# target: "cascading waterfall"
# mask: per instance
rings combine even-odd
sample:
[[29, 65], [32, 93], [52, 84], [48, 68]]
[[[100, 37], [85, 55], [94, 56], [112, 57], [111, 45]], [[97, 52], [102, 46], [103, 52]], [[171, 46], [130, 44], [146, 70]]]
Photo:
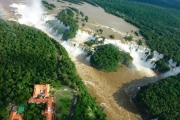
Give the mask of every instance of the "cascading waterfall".
[[[55, 34], [53, 35], [59, 36], [59, 39], [62, 39], [62, 35], [61, 34], [62, 34], [67, 30], [69, 30], [69, 26], [64, 25], [63, 22], [62, 22], [56, 18], [55, 17], [46, 21], [46, 26], [49, 32]], [[59, 35], [60, 34], [60, 37]]]
[[57, 38], [62, 39], [63, 34], [61, 34], [57, 36], [59, 37]]
[[[50, 35], [56, 36], [57, 39], [62, 39], [62, 35], [65, 31], [70, 29], [69, 26], [64, 25], [63, 22], [62, 22], [55, 17], [54, 16], [46, 15], [45, 14], [43, 10], [40, 6], [41, 6], [41, 0], [37, 0], [39, 1], [33, 1], [31, 6], [27, 6], [23, 5], [13, 4], [12, 7], [16, 7], [17, 9], [17, 13], [21, 14], [22, 16], [22, 18], [18, 21], [21, 23], [29, 25], [29, 23], [37, 28], [38, 28], [46, 32], [48, 31]], [[140, 46], [139, 47], [136, 43], [130, 42], [126, 44], [121, 43], [120, 40], [111, 40], [105, 39], [104, 44], [112, 43], [113, 44], [117, 46], [122, 50], [126, 52], [129, 52], [130, 54], [133, 58], [133, 63], [137, 68], [141, 68], [142, 67], [150, 69], [155, 68], [155, 62], [160, 59], [163, 59], [163, 55], [155, 51], [151, 52], [152, 51], [148, 48]], [[89, 40], [94, 40], [92, 39], [96, 37], [95, 36], [87, 34], [85, 35], [81, 35], [85, 33], [82, 32], [78, 39], [82, 39], [81, 40], [79, 43], [79, 41], [75, 41], [79, 45], [73, 46], [73, 49], [81, 49], [81, 52], [78, 53], [81, 54], [82, 54], [84, 50], [82, 50], [84, 48], [80, 47], [82, 44], [82, 42]], [[175, 75], [180, 72], [180, 67], [176, 67], [177, 63], [170, 59], [168, 62], [171, 69], [171, 70], [164, 74]], [[147, 58], [152, 54], [153, 57], [149, 59]], [[35, 9], [33, 8], [37, 8], [38, 5], [38, 11]], [[82, 37], [86, 37], [85, 40], [82, 40], [83, 39], [85, 39]], [[36, 10], [37, 11], [32, 11], [32, 10]]]
[[[105, 40], [105, 44], [111, 43], [119, 47], [119, 49], [124, 51], [130, 53], [131, 57], [133, 57], [133, 63], [137, 68], [142, 66], [143, 67], [152, 69], [156, 67], [155, 61], [156, 62], [158, 60], [163, 59], [164, 55], [162, 54], [160, 54], [156, 51], [151, 52], [151, 49], [141, 46], [139, 46], [134, 42], [128, 42], [127, 44], [123, 44], [119, 41], [121, 40]], [[165, 77], [177, 75], [179, 72], [180, 74], [180, 66], [177, 67], [177, 62], [174, 62], [171, 58], [168, 62], [168, 64], [170, 68], [171, 69], [167, 72], [161, 75], [162, 78], [166, 78]], [[154, 55], [153, 56], [152, 58], [148, 59], [147, 59], [150, 54]], [[140, 67], [139, 69], [141, 69]]]
[[58, 31], [57, 29], [54, 34], [56, 35]]
[[173, 60], [171, 58], [168, 62], [170, 67], [173, 67], [171, 68], [176, 67], [177, 63], [178, 62], [173, 62]]

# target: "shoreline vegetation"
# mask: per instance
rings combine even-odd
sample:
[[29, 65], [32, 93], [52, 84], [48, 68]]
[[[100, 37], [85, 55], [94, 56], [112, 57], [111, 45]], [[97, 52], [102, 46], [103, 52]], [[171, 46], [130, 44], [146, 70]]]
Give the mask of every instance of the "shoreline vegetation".
[[180, 106], [179, 95], [180, 97], [180, 81], [179, 83], [180, 73], [179, 75], [167, 78], [152, 84], [150, 84], [146, 86], [141, 87], [141, 88], [136, 97], [134, 98], [133, 99], [134, 103], [142, 110], [145, 115], [144, 117], [149, 119], [153, 119], [157, 118], [160, 120], [179, 120], [180, 118], [179, 110]]
[[[33, 90], [34, 84], [51, 84], [53, 88], [58, 86], [56, 85], [64, 86], [68, 86], [78, 91], [77, 98], [78, 98], [77, 103], [74, 110], [74, 115], [69, 118], [74, 120], [87, 119], [98, 119], [105, 120], [106, 116], [103, 112], [103, 108], [99, 107], [97, 103], [95, 98], [91, 97], [81, 79], [76, 73], [76, 69], [74, 64], [71, 60], [66, 50], [57, 42], [53, 39], [48, 36], [40, 30], [20, 24], [16, 22], [12, 22], [6, 21], [0, 19], [0, 24], [1, 28], [0, 33], [0, 40], [1, 57], [0, 66], [0, 92], [1, 90], [0, 99], [0, 119], [4, 119], [8, 118], [8, 113], [6, 107], [11, 103], [19, 104], [22, 103], [25, 105], [25, 113], [29, 113], [26, 108], [36, 107], [32, 104], [28, 104], [27, 100], [31, 97]], [[33, 114], [25, 115], [26, 118], [42, 118], [44, 117], [39, 115], [31, 112]], [[38, 107], [43, 108], [43, 105]], [[37, 109], [34, 109], [34, 113]], [[88, 115], [91, 113], [92, 116]]]

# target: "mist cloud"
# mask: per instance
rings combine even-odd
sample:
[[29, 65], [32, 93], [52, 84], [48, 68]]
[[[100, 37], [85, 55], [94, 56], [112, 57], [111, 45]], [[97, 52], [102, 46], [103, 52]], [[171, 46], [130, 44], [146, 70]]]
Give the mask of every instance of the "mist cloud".
[[[63, 42], [60, 40], [62, 36], [61, 34], [58, 35], [56, 31], [49, 30], [51, 29], [47, 27], [46, 21], [54, 19], [54, 16], [48, 15], [46, 15], [41, 3], [41, 0], [32, 0], [29, 5], [17, 4], [15, 4], [15, 3], [11, 5], [12, 7], [17, 8], [17, 12], [23, 16], [18, 20], [19, 23], [24, 24], [31, 26], [33, 26], [39, 29], [40, 29], [49, 35], [49, 36], [54, 38], [60, 42], [66, 49], [71, 57], [72, 58], [76, 58], [81, 55], [86, 55], [86, 53], [83, 49], [83, 48], [82, 44], [86, 41], [95, 39], [96, 38], [92, 35], [94, 34], [89, 34], [85, 32], [79, 30], [77, 33], [76, 37], [71, 41], [73, 42], [67, 41], [63, 41]], [[158, 53], [154, 51], [153, 53], [154, 57], [153, 58], [146, 61], [147, 56], [146, 52], [147, 52], [151, 53], [152, 51], [148, 48], [144, 48], [146, 47], [139, 46], [135, 43], [131, 42], [131, 43], [124, 44], [119, 41], [121, 40], [111, 40], [107, 39], [103, 42], [106, 44], [110, 43], [115, 45], [119, 47], [119, 49], [129, 53], [133, 58], [133, 63], [139, 71], [144, 72], [149, 75], [154, 76], [155, 76], [155, 74], [152, 70], [155, 66], [154, 62], [160, 59], [163, 59], [163, 55]], [[176, 62], [172, 61], [174, 60], [169, 60], [169, 65], [171, 68], [171, 70], [161, 75], [164, 78], [169, 76], [176, 75], [180, 72], [180, 67], [176, 67]], [[56, 34], [51, 34], [54, 32]], [[90, 58], [86, 59], [89, 60], [89, 59]]]

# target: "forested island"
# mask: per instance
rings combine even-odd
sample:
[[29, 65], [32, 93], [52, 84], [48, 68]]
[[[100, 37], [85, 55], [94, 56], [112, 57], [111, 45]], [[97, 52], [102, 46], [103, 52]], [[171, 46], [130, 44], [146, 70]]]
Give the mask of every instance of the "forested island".
[[[74, 20], [74, 15], [75, 15], [73, 11], [72, 10], [72, 9], [75, 10], [72, 8], [68, 9], [66, 9], [61, 11], [56, 17], [65, 24], [65, 25], [70, 27], [70, 30], [66, 31], [63, 35], [63, 39], [67, 40], [75, 37], [76, 33], [76, 32], [78, 29], [78, 25], [75, 19]], [[78, 12], [77, 10], [76, 12]]]
[[107, 45], [103, 45], [97, 46], [95, 53], [91, 56], [90, 61], [91, 65], [95, 67], [100, 70], [105, 71], [111, 72], [113, 71], [117, 71], [117, 70], [120, 66], [121, 63], [123, 63], [128, 66], [131, 64], [133, 59], [129, 54], [119, 50], [119, 48], [111, 44], [105, 44]]
[[[0, 119], [4, 120], [8, 119], [8, 113], [6, 107], [11, 103], [18, 104], [23, 103], [25, 107], [25, 115], [24, 117], [28, 119], [32, 118], [37, 119], [44, 119], [43, 116], [39, 116], [39, 113], [37, 108], [32, 111], [27, 111], [34, 106], [27, 103], [28, 98], [30, 98], [32, 94], [34, 84], [51, 84], [52, 87], [55, 88], [59, 85], [68, 86], [78, 91], [77, 96], [78, 100], [74, 110], [74, 115], [68, 119], [79, 120], [98, 119], [105, 120], [106, 116], [103, 112], [102, 108], [97, 105], [95, 98], [91, 97], [81, 79], [76, 73], [75, 65], [74, 64], [69, 57], [65, 49], [57, 42], [53, 39], [49, 37], [44, 33], [40, 30], [20, 24], [15, 22], [5, 21], [0, 19], [0, 55], [0, 102]], [[90, 111], [93, 116], [88, 115]], [[38, 108], [44, 108], [43, 105]]]

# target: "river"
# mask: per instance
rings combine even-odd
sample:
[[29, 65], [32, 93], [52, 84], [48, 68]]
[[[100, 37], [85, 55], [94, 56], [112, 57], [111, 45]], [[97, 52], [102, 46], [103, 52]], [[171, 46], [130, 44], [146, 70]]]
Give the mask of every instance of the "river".
[[[137, 86], [144, 85], [150, 82], [153, 82], [152, 76], [155, 76], [155, 72], [151, 71], [150, 72], [141, 70], [133, 69], [127, 67], [123, 65], [119, 68], [117, 72], [112, 72], [108, 73], [99, 71], [94, 68], [90, 66], [86, 59], [82, 57], [78, 59], [73, 59], [76, 66], [77, 71], [80, 76], [88, 89], [88, 90], [93, 97], [96, 97], [97, 102], [104, 108], [106, 115], [107, 113], [108, 120], [137, 120], [140, 113], [134, 104], [130, 100], [131, 95], [134, 95], [137, 91]], [[56, 5], [57, 9], [48, 12], [51, 14], [57, 14], [60, 10], [68, 7], [69, 6], [76, 8], [84, 13], [89, 17], [89, 22], [85, 24], [87, 28], [95, 31], [99, 29], [103, 29], [103, 36], [108, 37], [108, 35], [113, 34], [115, 35], [115, 38], [121, 40], [123, 43], [123, 37], [128, 34], [132, 34], [134, 37], [134, 39], [139, 39], [141, 37], [136, 37], [131, 31], [139, 31], [139, 29], [131, 24], [128, 23], [122, 19], [110, 14], [108, 14], [100, 7], [96, 7], [91, 5], [85, 2], [82, 6], [66, 2], [64, 3], [58, 3], [51, 0], [46, 0]], [[127, 90], [127, 95], [124, 90], [125, 89]], [[80, 27], [82, 31], [85, 29]]]
[[[141, 70], [129, 68], [123, 65], [119, 68], [117, 72], [102, 72], [97, 70], [89, 65], [89, 63], [83, 55], [81, 58], [76, 59], [72, 59], [76, 65], [77, 73], [79, 74], [91, 95], [96, 98], [97, 102], [103, 107], [106, 114], [107, 114], [108, 120], [134, 120], [138, 119], [137, 115], [140, 114], [137, 108], [133, 104], [130, 99], [137, 91], [137, 86], [144, 85], [155, 80], [155, 79], [151, 77], [157, 75], [152, 71]], [[123, 41], [123, 37], [128, 34], [132, 34], [134, 36], [134, 33], [131, 31], [139, 31], [138, 28], [128, 23], [122, 19], [107, 13], [100, 7], [95, 7], [87, 3], [83, 4], [82, 6], [68, 3], [69, 2], [61, 3], [50, 0], [47, 0], [48, 2], [53, 3], [58, 7], [51, 11], [47, 11], [48, 14], [56, 14], [62, 9], [66, 8], [67, 6], [71, 6], [77, 8], [85, 13], [89, 17], [89, 21], [86, 25], [86, 29], [81, 27], [79, 29], [86, 31], [88, 27], [89, 30], [95, 31], [100, 28], [104, 29], [103, 35], [106, 37], [111, 34], [114, 34], [116, 39]], [[10, 0], [0, 0], [1, 6], [0, 17], [4, 19], [9, 19], [15, 17], [13, 12], [15, 9], [8, 6], [13, 3], [22, 3], [28, 5], [28, 0]], [[139, 37], [133, 37], [135, 39], [139, 39]], [[73, 54], [69, 52], [70, 56]]]

